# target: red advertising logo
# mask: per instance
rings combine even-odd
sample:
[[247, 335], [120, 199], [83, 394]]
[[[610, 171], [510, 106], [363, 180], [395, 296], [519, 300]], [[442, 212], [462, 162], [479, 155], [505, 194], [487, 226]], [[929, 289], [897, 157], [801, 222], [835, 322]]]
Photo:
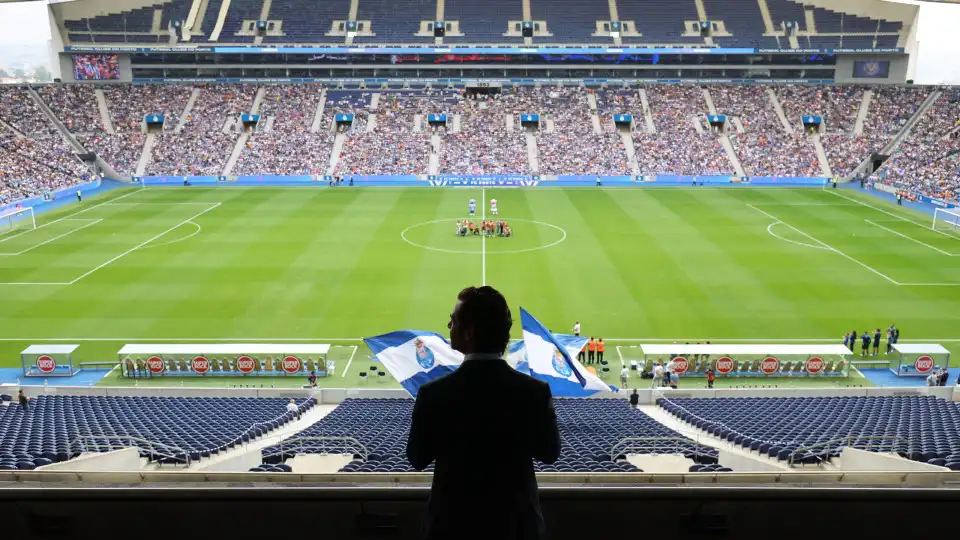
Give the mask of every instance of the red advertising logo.
[[934, 366], [934, 361], [932, 357], [926, 356], [920, 356], [915, 362], [915, 369], [920, 373], [926, 373], [932, 370]]
[[291, 356], [287, 356], [283, 358], [282, 364], [282, 368], [284, 372], [291, 373], [295, 373], [301, 370], [301, 361], [297, 357]]
[[728, 357], [720, 357], [716, 362], [716, 371], [721, 374], [727, 374], [733, 371], [735, 366], [734, 360]]
[[54, 359], [49, 356], [44, 355], [40, 356], [36, 359], [36, 365], [39, 370], [43, 373], [49, 373], [53, 372], [56, 368], [56, 363]]
[[238, 370], [242, 373], [247, 374], [252, 372], [255, 367], [255, 363], [253, 359], [247, 356], [240, 356], [236, 361], [236, 365]]
[[685, 357], [679, 356], [673, 358], [671, 362], [673, 367], [672, 372], [680, 374], [685, 373], [689, 368], [689, 362]]
[[202, 356], [197, 356], [192, 360], [191, 365], [192, 370], [200, 374], [204, 374], [210, 370], [210, 360]]
[[825, 364], [822, 358], [814, 356], [810, 358], [806, 361], [805, 368], [808, 373], [812, 374], [816, 374], [822, 372]]
[[780, 368], [780, 363], [778, 359], [772, 356], [768, 356], [761, 361], [760, 367], [760, 371], [765, 374], [769, 375], [777, 372]]
[[165, 368], [164, 362], [161, 357], [153, 356], [146, 360], [146, 365], [149, 371], [152, 373], [158, 374], [163, 372]]

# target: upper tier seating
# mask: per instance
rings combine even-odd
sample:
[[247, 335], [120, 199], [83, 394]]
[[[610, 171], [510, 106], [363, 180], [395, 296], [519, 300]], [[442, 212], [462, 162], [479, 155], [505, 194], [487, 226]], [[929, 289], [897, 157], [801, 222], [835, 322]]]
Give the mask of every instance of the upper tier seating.
[[[767, 0], [774, 32], [782, 32], [782, 21], [796, 21], [799, 25], [798, 42], [800, 47], [896, 47], [903, 27], [902, 22], [873, 19], [801, 4], [791, 0]], [[173, 20], [186, 20], [191, 6], [191, 0], [172, 0], [151, 6], [63, 22], [71, 40], [78, 43], [169, 43], [168, 24]], [[694, 0], [617, 0], [618, 13], [621, 21], [633, 21], [641, 36], [623, 35], [624, 44], [679, 44], [704, 45], [704, 39], [699, 36], [683, 36], [686, 22], [700, 19]], [[346, 21], [350, 10], [350, 0], [275, 0], [270, 5], [268, 20], [279, 21], [283, 35], [264, 36], [263, 43], [343, 43], [346, 35], [327, 36], [336, 21]], [[369, 21], [373, 36], [358, 35], [353, 39], [356, 44], [399, 43], [433, 43], [433, 36], [417, 36], [421, 22], [436, 19], [437, 0], [358, 0], [356, 16], [357, 21]], [[458, 22], [463, 36], [447, 35], [444, 43], [521, 43], [524, 39], [518, 35], [504, 36], [510, 20], [516, 25], [523, 17], [523, 3], [519, 0], [489, 0], [482, 2], [467, 0], [445, 0], [444, 19]], [[534, 21], [545, 21], [550, 35], [534, 37], [535, 43], [611, 43], [612, 39], [605, 36], [594, 37], [596, 22], [611, 20], [607, 3], [578, 0], [530, 0], [530, 15]], [[757, 0], [704, 0], [703, 5], [708, 19], [723, 22], [730, 36], [714, 36], [714, 45], [724, 47], [790, 48], [787, 36], [764, 36], [765, 26]], [[237, 36], [244, 22], [259, 19], [263, 2], [259, 0], [234, 0], [230, 3], [218, 43], [254, 43], [253, 35]], [[194, 36], [192, 42], [203, 43], [215, 26], [222, 0], [211, 0], [201, 19], [201, 35]], [[815, 21], [817, 33], [809, 36], [805, 12], [809, 10]], [[155, 9], [162, 12], [159, 28], [153, 26]]]
[[[796, 450], [818, 443], [829, 443], [817, 448], [797, 453], [795, 459], [803, 463], [815, 463], [822, 459], [838, 455], [843, 445], [883, 452], [897, 452], [910, 459], [926, 462], [935, 459], [945, 460], [940, 464], [955, 463], [960, 469], [960, 405], [932, 397], [813, 397], [791, 398], [682, 398], [658, 400], [659, 405], [686, 422], [733, 443], [782, 460], [789, 460]], [[852, 443], [830, 442], [847, 437], [899, 437], [903, 439], [856, 439]]]
[[[80, 454], [83, 442], [94, 444], [111, 444], [117, 447], [141, 445], [141, 454], [148, 445], [128, 439], [114, 439], [78, 440], [79, 437], [131, 437], [177, 449], [172, 461], [184, 460], [184, 452], [193, 460], [209, 456], [255, 438], [291, 421], [295, 415], [286, 412], [287, 398], [188, 398], [142, 397], [54, 396], [42, 395], [31, 399], [27, 413], [17, 406], [0, 407], [0, 470], [31, 469], [39, 466], [70, 459]], [[301, 412], [310, 408], [316, 403], [311, 399], [300, 405]]]
[[[534, 462], [535, 470], [546, 472], [638, 472], [637, 468], [627, 462], [613, 461], [624, 456], [611, 456], [610, 452], [619, 441], [632, 437], [684, 438], [641, 412], [630, 408], [621, 400], [599, 399], [559, 399], [554, 401], [563, 448], [559, 459], [553, 466]], [[367, 449], [367, 461], [356, 460], [344, 467], [341, 472], [410, 472], [414, 470], [406, 459], [405, 452], [414, 401], [409, 399], [347, 399], [326, 417], [299, 433], [296, 437], [353, 437]], [[630, 453], [680, 453], [702, 464], [717, 463], [717, 450], [698, 445], [692, 440], [682, 441], [661, 441], [645, 449], [633, 447]], [[296, 452], [287, 447], [273, 446], [263, 450], [265, 463], [278, 463], [294, 456]], [[351, 449], [335, 449], [332, 439], [324, 448], [300, 448], [302, 453], [352, 453]], [[509, 441], [490, 441], [492, 445], [509, 444]], [[431, 464], [426, 470], [432, 471], [435, 465]]]

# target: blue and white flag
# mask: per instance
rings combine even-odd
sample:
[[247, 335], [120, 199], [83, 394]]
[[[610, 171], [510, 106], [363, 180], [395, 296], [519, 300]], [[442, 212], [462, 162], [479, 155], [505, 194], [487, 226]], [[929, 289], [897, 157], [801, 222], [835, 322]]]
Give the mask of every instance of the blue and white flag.
[[[518, 371], [523, 373], [530, 374], [529, 366], [524, 341], [520, 340], [510, 345], [508, 349], [507, 362]], [[570, 357], [575, 359], [579, 353], [588, 341], [587, 337], [578, 336], [566, 334], [553, 334], [554, 338], [567, 352]]]
[[614, 387], [609, 386], [597, 376], [587, 370], [570, 354], [565, 346], [528, 312], [521, 307], [521, 318], [524, 344], [530, 375], [549, 384], [554, 396], [567, 397], [580, 397], [587, 396], [603, 391], [617, 391]]
[[363, 340], [373, 353], [375, 359], [382, 363], [391, 374], [414, 398], [423, 384], [441, 377], [456, 370], [463, 363], [463, 354], [454, 350], [448, 341], [441, 335], [431, 332], [411, 330], [402, 330]]

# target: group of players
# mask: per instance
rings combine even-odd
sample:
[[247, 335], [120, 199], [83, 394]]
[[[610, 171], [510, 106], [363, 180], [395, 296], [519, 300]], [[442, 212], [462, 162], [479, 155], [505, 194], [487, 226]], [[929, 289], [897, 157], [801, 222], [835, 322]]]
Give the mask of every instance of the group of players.
[[[456, 223], [457, 236], [477, 235], [511, 237], [512, 231], [506, 220], [488, 220], [484, 219], [478, 227], [473, 221], [463, 220]], [[497, 199], [490, 199], [490, 207], [491, 215], [495, 216], [499, 216], [498, 205]], [[476, 200], [471, 198], [468, 202], [468, 212], [471, 217], [476, 216]]]
[[484, 220], [478, 227], [473, 221], [463, 220], [456, 223], [457, 236], [478, 235], [508, 237], [512, 237], [512, 231], [506, 220]]

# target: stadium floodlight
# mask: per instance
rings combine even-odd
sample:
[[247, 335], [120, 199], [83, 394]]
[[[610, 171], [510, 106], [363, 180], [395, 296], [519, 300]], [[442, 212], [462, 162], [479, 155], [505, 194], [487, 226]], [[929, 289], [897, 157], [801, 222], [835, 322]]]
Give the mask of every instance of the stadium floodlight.
[[34, 212], [32, 207], [27, 207], [23, 208], [18, 208], [0, 213], [0, 236], [2, 236], [16, 230], [31, 230], [36, 228]]
[[935, 230], [952, 230], [960, 233], [960, 209], [953, 209], [935, 208], [933, 222], [931, 228]]

